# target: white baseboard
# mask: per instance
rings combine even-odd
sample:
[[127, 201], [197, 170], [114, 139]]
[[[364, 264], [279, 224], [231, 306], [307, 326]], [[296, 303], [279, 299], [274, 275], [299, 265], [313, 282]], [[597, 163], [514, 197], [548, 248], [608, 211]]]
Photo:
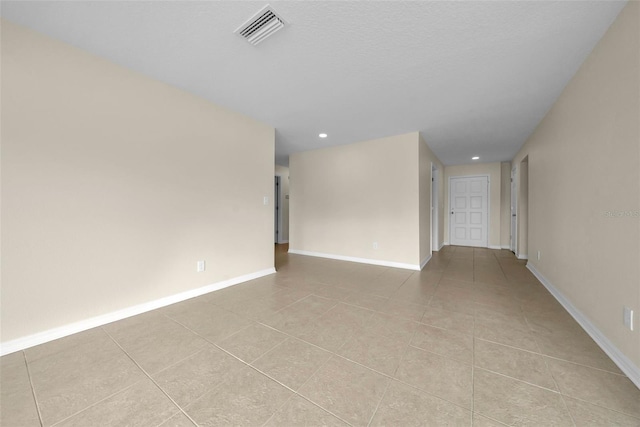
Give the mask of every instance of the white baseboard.
[[226, 280], [195, 289], [183, 292], [102, 315], [83, 320], [66, 325], [5, 342], [0, 344], [0, 355], [5, 355], [37, 345], [97, 327], [179, 302], [234, 285], [275, 273], [275, 267]]
[[502, 249], [502, 247], [498, 245], [489, 245], [488, 248], [491, 249], [498, 250]]
[[542, 275], [532, 264], [528, 263], [527, 267], [536, 277], [580, 325], [588, 334], [613, 361], [620, 369], [640, 389], [640, 367], [637, 366], [614, 345], [596, 326], [573, 305], [565, 296]]
[[370, 259], [346, 256], [322, 253], [293, 249], [289, 249], [288, 253], [294, 254], [318, 257], [346, 261], [368, 264], [398, 268], [420, 271], [420, 265], [412, 264]]
[[290, 242], [287, 240], [281, 240], [276, 244], [286, 244]]
[[528, 260], [528, 256], [526, 255], [518, 254], [516, 255], [517, 259], [524, 260]]
[[509, 250], [512, 248], [508, 245], [506, 246], [501, 246], [500, 249], [504, 249]]
[[432, 257], [432, 255], [430, 254], [421, 262], [420, 266], [420, 270], [422, 270], [430, 260]]
[[445, 245], [449, 246], [450, 245], [448, 241], [444, 241], [443, 243], [443, 247]]
[[445, 245], [445, 243], [444, 242], [439, 246], [438, 251], [440, 251]]

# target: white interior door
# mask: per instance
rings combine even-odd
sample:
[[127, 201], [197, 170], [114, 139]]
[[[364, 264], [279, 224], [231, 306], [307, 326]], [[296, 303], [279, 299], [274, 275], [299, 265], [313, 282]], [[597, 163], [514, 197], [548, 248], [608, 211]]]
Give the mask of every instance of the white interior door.
[[474, 176], [470, 177], [450, 177], [450, 243], [454, 245], [483, 247], [488, 247], [488, 188], [489, 182], [487, 176]]
[[511, 172], [511, 215], [510, 244], [510, 248], [512, 252], [516, 253], [517, 243], [517, 195], [516, 174], [516, 170], [514, 167]]

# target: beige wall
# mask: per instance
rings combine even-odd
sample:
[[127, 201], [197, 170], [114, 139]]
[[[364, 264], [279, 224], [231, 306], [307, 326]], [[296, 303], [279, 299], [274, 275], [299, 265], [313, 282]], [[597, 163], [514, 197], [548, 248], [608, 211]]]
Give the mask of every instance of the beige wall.
[[[489, 220], [488, 241], [489, 247], [495, 248], [499, 248], [501, 243], [501, 163], [479, 163], [475, 164], [452, 166], [446, 166], [444, 172], [445, 187], [444, 194], [444, 205], [449, 213], [449, 178], [457, 176], [488, 175], [490, 183], [489, 202]], [[449, 239], [449, 219], [450, 215], [444, 215], [444, 239], [448, 245]]]
[[[3, 343], [48, 330], [236, 277], [273, 268], [273, 212], [271, 204], [263, 206], [263, 197], [273, 195], [274, 130], [267, 126], [53, 40], [2, 21], [2, 339]], [[207, 261], [206, 272], [196, 273], [197, 260]]]
[[[290, 158], [291, 191], [290, 210], [290, 250], [309, 252], [413, 265], [417, 266], [420, 262], [419, 203], [419, 135], [414, 133], [294, 154]], [[373, 249], [373, 242], [378, 242], [378, 249]]]
[[275, 175], [281, 177], [280, 183], [281, 187], [280, 196], [281, 222], [281, 231], [279, 241], [278, 243], [287, 243], [289, 239], [289, 192], [290, 194], [289, 185], [289, 168], [279, 165], [275, 165]]
[[[640, 3], [629, 2], [563, 92], [555, 104], [514, 159], [516, 166], [528, 155], [529, 187], [528, 254], [541, 253], [541, 260], [531, 255], [529, 262], [613, 343], [640, 370], [640, 221], [636, 214], [640, 209], [640, 66]], [[636, 314], [635, 331], [631, 332], [622, 324], [624, 305], [634, 309]], [[631, 216], [617, 216], [619, 212], [631, 212]], [[616, 216], [609, 217], [607, 212], [614, 212]]]
[[[432, 196], [432, 164], [441, 173], [437, 182], [439, 188], [438, 195], [441, 200], [444, 188], [442, 176], [442, 172], [444, 168], [440, 161], [431, 150], [420, 135], [419, 140], [419, 183], [420, 235], [420, 259], [422, 264], [432, 253], [432, 220], [431, 216]], [[440, 232], [443, 228], [443, 203], [439, 200], [438, 207], [438, 232], [434, 234], [434, 240], [438, 246], [444, 241], [440, 239]]]
[[529, 217], [529, 169], [528, 156], [519, 163], [516, 176], [518, 192], [517, 205], [517, 248], [516, 255], [521, 259], [527, 259], [529, 254], [528, 251], [528, 239], [529, 229], [528, 225]]

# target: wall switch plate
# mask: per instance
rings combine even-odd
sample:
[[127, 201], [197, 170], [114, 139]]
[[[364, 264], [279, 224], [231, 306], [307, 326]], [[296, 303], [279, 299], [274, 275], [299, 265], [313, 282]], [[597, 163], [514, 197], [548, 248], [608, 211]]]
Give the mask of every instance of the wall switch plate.
[[205, 262], [204, 260], [200, 261], [197, 261], [197, 273], [204, 272], [206, 267]]
[[373, 242], [373, 249], [376, 250], [378, 249], [378, 242]]
[[269, 197], [268, 196], [264, 196], [263, 199], [263, 203], [264, 205], [268, 205], [269, 201]]
[[628, 307], [624, 307], [624, 325], [631, 331], [635, 330], [634, 329], [634, 318], [633, 320], [634, 315], [634, 311]]
[[540, 260], [541, 256], [541, 252], [539, 251], [537, 251], [537, 260]]

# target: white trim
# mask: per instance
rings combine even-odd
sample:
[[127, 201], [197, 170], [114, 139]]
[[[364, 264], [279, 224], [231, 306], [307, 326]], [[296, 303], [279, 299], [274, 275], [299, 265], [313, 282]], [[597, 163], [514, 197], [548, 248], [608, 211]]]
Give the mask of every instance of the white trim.
[[528, 256], [526, 255], [520, 254], [518, 254], [516, 255], [517, 259], [524, 260], [528, 260]]
[[443, 243], [443, 247], [444, 245], [448, 246], [451, 244], [447, 241], [444, 241]]
[[535, 268], [532, 264], [528, 263], [527, 267], [557, 300], [572, 316], [588, 334], [611, 359], [630, 380], [640, 389], [640, 368], [637, 366], [614, 345], [589, 319], [580, 312], [572, 303]]
[[287, 240], [282, 240], [277, 243], [279, 244], [286, 244], [290, 242]]
[[504, 245], [499, 248], [501, 249], [509, 250], [511, 249], [510, 245]]
[[289, 249], [288, 253], [309, 256], [332, 259], [346, 261], [368, 264], [398, 268], [420, 271], [420, 265], [388, 261], [371, 259], [338, 255], [293, 249]]
[[495, 249], [499, 250], [503, 248], [502, 247], [498, 245], [489, 245], [488, 248], [491, 249]]
[[445, 242], [444, 242], [439, 246], [438, 251], [439, 251], [445, 246]]
[[420, 270], [422, 270], [430, 260], [432, 257], [432, 255], [430, 254], [421, 262], [420, 266]]
[[222, 281], [202, 287], [133, 306], [59, 327], [1, 343], [0, 348], [0, 356], [8, 354], [80, 332], [153, 310], [179, 302], [218, 290], [241, 283], [275, 273], [275, 268], [269, 268], [260, 271]]

